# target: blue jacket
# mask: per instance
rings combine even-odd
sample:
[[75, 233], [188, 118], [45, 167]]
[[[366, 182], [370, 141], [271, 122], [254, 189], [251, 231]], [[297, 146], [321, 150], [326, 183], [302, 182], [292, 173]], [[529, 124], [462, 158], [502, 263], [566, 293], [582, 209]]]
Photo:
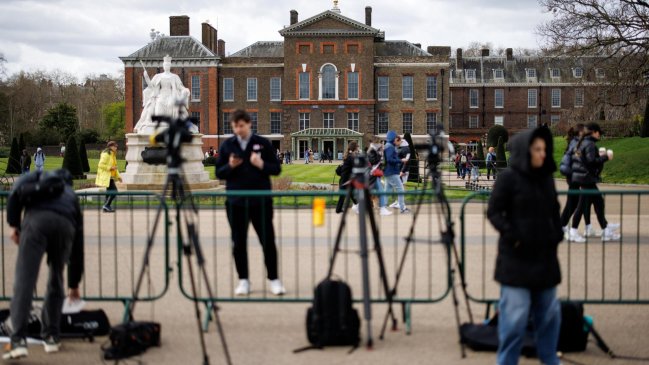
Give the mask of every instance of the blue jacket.
[[393, 144], [389, 143], [385, 143], [384, 154], [386, 165], [384, 172], [385, 176], [397, 175], [400, 173], [401, 161], [398, 157], [397, 151]]

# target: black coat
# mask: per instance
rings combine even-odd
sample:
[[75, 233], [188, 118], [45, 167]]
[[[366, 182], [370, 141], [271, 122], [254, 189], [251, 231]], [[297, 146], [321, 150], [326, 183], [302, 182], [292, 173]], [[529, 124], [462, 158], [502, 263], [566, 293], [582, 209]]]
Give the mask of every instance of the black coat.
[[576, 150], [572, 157], [572, 174], [571, 179], [573, 183], [577, 183], [582, 185], [591, 184], [597, 184], [600, 180], [600, 176], [604, 163], [609, 160], [607, 155], [600, 156], [596, 144], [596, 139], [591, 136], [585, 136], [581, 144], [577, 144]]
[[[273, 147], [269, 140], [256, 134], [252, 134], [244, 152], [242, 151], [236, 136], [229, 138], [223, 142], [219, 149], [219, 154], [215, 165], [216, 175], [219, 179], [226, 180], [226, 190], [271, 190], [272, 186], [270, 178], [271, 175], [279, 175], [281, 171], [281, 167]], [[250, 163], [250, 157], [253, 151], [261, 153], [261, 157], [264, 162], [262, 171]], [[229, 157], [233, 153], [243, 158], [243, 163], [234, 169], [230, 168], [229, 163]], [[228, 202], [236, 204], [243, 203], [246, 199], [239, 197], [228, 197]]]
[[[552, 158], [552, 137], [548, 128], [543, 127], [524, 132], [514, 137], [510, 143], [511, 157], [510, 167], [499, 174], [490, 197], [487, 214], [490, 221], [500, 234], [494, 279], [504, 285], [534, 289], [543, 289], [553, 287], [560, 283], [561, 276], [557, 253], [557, 247], [563, 236], [560, 220], [558, 199], [552, 174], [557, 168]], [[533, 139], [538, 136], [545, 138], [547, 147], [545, 165], [539, 169], [532, 169], [530, 165], [529, 146]]]

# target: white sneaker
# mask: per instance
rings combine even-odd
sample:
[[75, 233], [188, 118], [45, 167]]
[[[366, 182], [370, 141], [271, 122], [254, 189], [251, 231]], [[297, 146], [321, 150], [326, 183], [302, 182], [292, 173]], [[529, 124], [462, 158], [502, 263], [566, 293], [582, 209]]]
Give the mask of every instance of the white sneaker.
[[620, 234], [613, 231], [607, 227], [607, 228], [603, 230], [601, 237], [602, 237], [602, 241], [615, 241], [620, 239]]
[[236, 296], [245, 296], [250, 294], [250, 281], [247, 279], [240, 279], [237, 287], [234, 292]]
[[50, 336], [43, 340], [44, 350], [47, 353], [51, 353], [58, 352], [61, 344], [60, 341], [51, 336]]
[[576, 229], [571, 229], [569, 233], [568, 241], [581, 243], [586, 242], [586, 239], [577, 232]]
[[359, 214], [359, 209], [358, 204], [353, 204], [352, 209], [356, 214]]
[[270, 290], [272, 294], [277, 295], [282, 295], [286, 293], [286, 291], [282, 283], [279, 279], [275, 279], [270, 281]]
[[381, 207], [380, 209], [380, 213], [378, 213], [382, 216], [388, 216], [394, 214], [386, 207]]
[[618, 230], [620, 228], [620, 224], [618, 223], [608, 223], [607, 226], [608, 229], [612, 231]]
[[396, 201], [388, 206], [391, 208], [392, 208], [396, 209], [399, 208], [399, 205], [398, 201]]
[[600, 235], [602, 234], [598, 233], [596, 229], [591, 225], [587, 225], [584, 232], [584, 237], [595, 237]]

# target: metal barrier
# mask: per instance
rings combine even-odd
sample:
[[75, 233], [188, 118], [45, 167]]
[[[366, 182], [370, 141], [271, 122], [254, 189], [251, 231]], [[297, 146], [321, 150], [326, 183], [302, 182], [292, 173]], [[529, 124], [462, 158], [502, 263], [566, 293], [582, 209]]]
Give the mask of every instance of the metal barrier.
[[[621, 240], [604, 242], [599, 236], [587, 238], [587, 243], [568, 242], [564, 240], [559, 246], [558, 253], [563, 279], [558, 288], [558, 296], [563, 299], [579, 301], [590, 304], [649, 304], [649, 232], [649, 191], [571, 191], [559, 193], [562, 209], [568, 194], [586, 195], [603, 194], [605, 198], [606, 215], [609, 220], [620, 224]], [[499, 297], [499, 285], [493, 279], [499, 236], [489, 222], [486, 215], [489, 192], [476, 192], [464, 199], [460, 211], [461, 233], [461, 266], [466, 275], [467, 287], [471, 300], [483, 303], [495, 303]], [[592, 218], [592, 226], [600, 228], [593, 213]], [[580, 230], [583, 234], [583, 218]]]
[[[136, 276], [140, 269], [149, 231], [155, 217], [155, 209], [162, 204], [164, 225], [158, 231], [148, 273], [141, 292], [138, 297], [138, 301], [153, 301], [162, 297], [168, 291], [170, 271], [167, 221], [168, 217], [167, 205], [161, 197], [155, 194], [142, 192], [132, 193], [116, 193], [115, 213], [104, 213], [102, 209], [105, 193], [78, 193], [84, 214], [85, 270], [80, 287], [83, 299], [89, 301], [113, 301], [122, 302], [126, 309], [133, 298]], [[6, 222], [6, 204], [8, 193], [0, 192], [0, 265], [0, 301], [10, 301], [13, 289], [15, 260], [18, 246], [8, 240], [9, 228]], [[35, 298], [40, 301], [45, 291], [48, 271], [44, 259], [35, 291]]]
[[[231, 192], [194, 193], [193, 197], [199, 208], [197, 225], [202, 249], [208, 264], [207, 270], [214, 298], [207, 298], [202, 277], [197, 286], [199, 293], [195, 299], [191, 294], [185, 259], [178, 259], [179, 284], [182, 292], [187, 298], [208, 303], [212, 300], [230, 302], [274, 302], [291, 303], [312, 301], [314, 287], [326, 276], [341, 216], [335, 213], [334, 207], [340, 194], [320, 191], [254, 192]], [[248, 253], [252, 291], [249, 296], [238, 297], [233, 294], [238, 278], [233, 261], [231, 233], [226, 214], [225, 199], [229, 196], [272, 197], [274, 209], [274, 225], [278, 258], [278, 273], [287, 290], [286, 295], [278, 297], [269, 293], [262, 249], [256, 234], [251, 228], [248, 235]], [[438, 302], [445, 298], [450, 289], [448, 269], [449, 256], [441, 244], [424, 245], [412, 243], [410, 249], [395, 301], [404, 304], [405, 320], [409, 320], [410, 304]], [[380, 216], [375, 209], [375, 215], [380, 234], [382, 248], [390, 286], [394, 285], [394, 275], [405, 245], [404, 241], [413, 219], [413, 214], [399, 214], [397, 209], [392, 216]], [[344, 279], [351, 286], [355, 301], [361, 300], [362, 286], [360, 269], [358, 216], [350, 210], [347, 215], [347, 221], [341, 244], [342, 251], [337, 260], [333, 274]], [[431, 204], [432, 194], [426, 193], [426, 198], [415, 228], [415, 237], [419, 242], [439, 238], [439, 223], [435, 205]], [[373, 302], [386, 302], [386, 296], [380, 284], [377, 255], [372, 250], [369, 254], [371, 295]], [[312, 204], [314, 198], [324, 198], [327, 203], [324, 226], [316, 227], [312, 224]], [[420, 195], [418, 191], [406, 192], [408, 206], [414, 211], [415, 199]], [[368, 222], [369, 250], [374, 247]], [[182, 254], [182, 243], [178, 241], [178, 255]]]

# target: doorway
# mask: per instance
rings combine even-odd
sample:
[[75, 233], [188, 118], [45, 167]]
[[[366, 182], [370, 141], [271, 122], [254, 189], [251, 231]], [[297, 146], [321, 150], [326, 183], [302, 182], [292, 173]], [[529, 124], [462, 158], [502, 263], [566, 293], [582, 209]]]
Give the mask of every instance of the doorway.
[[327, 158], [329, 159], [333, 159], [334, 149], [334, 142], [329, 140], [325, 140], [327, 141], [323, 141], [323, 146], [322, 153], [326, 153]]
[[308, 148], [308, 141], [306, 140], [299, 140], [298, 143], [298, 148], [299, 158], [301, 159], [305, 158], [304, 153]]

